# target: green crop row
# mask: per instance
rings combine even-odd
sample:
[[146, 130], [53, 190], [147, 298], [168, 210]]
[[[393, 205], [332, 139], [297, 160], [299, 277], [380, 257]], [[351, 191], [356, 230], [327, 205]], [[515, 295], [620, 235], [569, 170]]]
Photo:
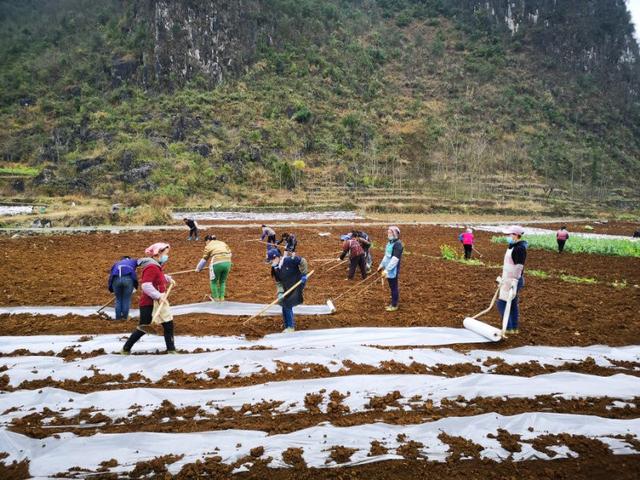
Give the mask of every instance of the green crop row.
[[[630, 257], [640, 257], [640, 242], [631, 240], [619, 239], [588, 238], [573, 236], [566, 243], [564, 250], [571, 253], [582, 253]], [[548, 235], [532, 235], [525, 237], [528, 243], [530, 248], [557, 251], [557, 242], [554, 234]], [[497, 243], [507, 243], [506, 237], [492, 237], [492, 242]]]

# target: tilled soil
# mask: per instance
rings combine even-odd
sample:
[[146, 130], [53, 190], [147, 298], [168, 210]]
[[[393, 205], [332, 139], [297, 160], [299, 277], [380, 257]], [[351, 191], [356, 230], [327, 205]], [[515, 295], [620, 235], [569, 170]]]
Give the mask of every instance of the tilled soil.
[[[521, 296], [521, 334], [500, 345], [511, 346], [538, 344], [555, 345], [628, 344], [640, 341], [640, 288], [640, 259], [567, 254], [530, 250], [526, 268], [598, 278], [604, 282], [626, 280], [627, 288], [615, 288], [604, 283], [593, 285], [568, 283], [556, 278], [545, 279], [529, 276]], [[382, 308], [388, 303], [388, 288], [373, 280], [336, 301], [337, 312], [332, 316], [298, 317], [298, 329], [357, 326], [460, 326], [463, 318], [485, 309], [494, 291], [499, 268], [444, 261], [438, 257], [441, 244], [457, 245], [457, 230], [441, 227], [418, 226], [402, 228], [407, 253], [403, 259], [400, 281], [401, 308], [392, 314]], [[110, 265], [122, 254], [141, 255], [148, 244], [163, 240], [172, 244], [167, 272], [194, 268], [202, 252], [203, 242], [187, 242], [182, 232], [161, 232], [108, 234], [102, 233], [45, 237], [0, 238], [0, 247], [4, 260], [0, 265], [0, 274], [5, 280], [0, 288], [0, 305], [100, 305], [109, 299], [106, 283]], [[228, 284], [227, 300], [267, 303], [273, 299], [274, 289], [268, 266], [263, 263], [265, 246], [257, 242], [245, 242], [260, 234], [252, 229], [217, 230], [218, 237], [229, 243], [234, 253], [234, 262]], [[333, 237], [320, 237], [312, 227], [296, 230], [300, 243], [299, 250], [316, 270], [305, 291], [305, 303], [323, 303], [329, 298], [335, 298], [355, 283], [346, 280], [345, 267], [327, 271], [335, 262], [324, 266], [314, 259], [336, 258], [341, 246], [336, 237], [346, 229], [329, 228]], [[97, 317], [5, 316], [0, 321], [0, 333], [4, 335], [131, 332], [135, 322], [108, 322]], [[261, 317], [245, 327], [240, 318], [206, 315], [176, 316], [176, 335], [244, 334], [258, 336], [281, 330], [281, 320], [276, 317]], [[209, 293], [207, 272], [176, 275], [177, 285], [170, 298], [174, 304], [199, 302]], [[492, 235], [480, 232], [478, 246], [486, 263], [500, 265], [505, 247], [489, 242]], [[384, 231], [370, 231], [377, 245], [383, 245]], [[381, 259], [382, 251], [376, 247], [373, 251], [375, 265]], [[494, 311], [484, 319], [497, 324], [497, 315]]]
[[68, 431], [80, 436], [89, 436], [98, 433], [121, 433], [134, 431], [176, 433], [184, 433], [234, 429], [266, 431], [271, 435], [289, 433], [328, 422], [337, 427], [347, 427], [378, 422], [400, 425], [418, 424], [439, 420], [446, 417], [464, 417], [492, 413], [504, 415], [514, 415], [534, 411], [590, 415], [608, 418], [623, 419], [637, 418], [640, 414], [640, 398], [633, 399], [623, 408], [614, 408], [615, 398], [602, 397], [596, 398], [564, 399], [547, 394], [531, 398], [493, 398], [479, 397], [471, 399], [444, 400], [440, 406], [434, 406], [431, 400], [413, 400], [407, 408], [403, 408], [389, 398], [373, 398], [368, 411], [351, 413], [348, 407], [330, 403], [324, 413], [317, 406], [305, 404], [305, 411], [299, 413], [283, 414], [277, 411], [282, 402], [263, 402], [254, 405], [246, 404], [239, 409], [225, 407], [217, 414], [209, 414], [196, 406], [179, 408], [166, 401], [151, 413], [140, 415], [133, 407], [128, 417], [113, 419], [99, 412], [87, 409], [70, 418], [64, 417], [62, 412], [55, 412], [48, 409], [41, 413], [33, 413], [13, 420], [10, 429], [34, 438], [42, 438]]
[[[12, 430], [37, 438], [71, 432], [80, 435], [141, 431], [160, 432], [195, 432], [226, 429], [257, 429], [273, 434], [290, 432], [327, 422], [340, 427], [382, 422], [399, 425], [429, 422], [446, 417], [479, 415], [490, 411], [507, 416], [532, 411], [581, 414], [623, 419], [639, 418], [640, 397], [616, 403], [615, 391], [602, 398], [563, 398], [551, 395], [523, 398], [459, 398], [446, 400], [437, 406], [418, 396], [404, 400], [398, 391], [371, 398], [365, 412], [351, 412], [345, 403], [348, 393], [322, 391], [305, 397], [302, 413], [279, 414], [280, 402], [267, 401], [209, 414], [197, 406], [177, 407], [167, 401], [149, 414], [133, 408], [127, 417], [113, 419], [94, 409], [85, 409], [72, 419], [62, 417], [64, 412], [31, 412], [13, 422]], [[521, 295], [521, 333], [499, 343], [482, 344], [480, 348], [500, 350], [525, 345], [584, 346], [598, 344], [617, 346], [638, 344], [640, 337], [640, 275], [640, 259], [634, 259], [530, 250], [526, 268], [547, 271], [553, 278], [528, 277]], [[291, 447], [282, 456], [291, 469], [270, 469], [262, 447], [253, 448], [249, 455], [228, 466], [216, 455], [184, 466], [174, 478], [367, 479], [445, 478], [450, 479], [503, 479], [636, 478], [640, 467], [640, 456], [614, 456], [603, 442], [570, 434], [538, 436], [530, 445], [538, 451], [556, 453], [551, 448], [564, 444], [580, 455], [577, 459], [496, 463], [481, 459], [482, 445], [443, 433], [440, 439], [450, 447], [447, 463], [430, 463], [421, 458], [421, 443], [399, 438], [400, 446], [389, 452], [403, 456], [401, 460], [345, 468], [315, 469], [306, 467], [301, 448]], [[336, 301], [337, 312], [330, 316], [296, 317], [298, 330], [363, 326], [461, 326], [463, 318], [485, 309], [493, 293], [506, 247], [491, 242], [492, 233], [477, 232], [478, 244], [485, 265], [477, 266], [440, 259], [440, 245], [448, 244], [460, 250], [455, 229], [431, 226], [409, 226], [401, 228], [406, 250], [400, 275], [401, 307], [396, 313], [385, 312], [389, 288], [376, 280]], [[105, 285], [111, 264], [122, 255], [141, 256], [145, 247], [158, 240], [172, 243], [167, 273], [196, 267], [205, 243], [186, 241], [183, 231], [103, 233], [12, 238], [0, 237], [1, 305], [101, 305], [110, 298]], [[139, 387], [187, 388], [196, 389], [252, 385], [272, 381], [360, 374], [431, 374], [454, 377], [481, 371], [477, 364], [430, 365], [384, 362], [380, 367], [344, 362], [345, 367], [336, 373], [322, 365], [280, 363], [276, 372], [219, 378], [220, 372], [207, 370], [208, 380], [177, 369], [153, 383], [141, 372], [127, 376], [97, 372], [79, 381], [57, 381], [47, 378], [22, 383], [21, 389], [56, 387], [82, 392]], [[275, 289], [264, 259], [265, 245], [250, 241], [260, 236], [260, 229], [209, 229], [228, 242], [234, 253], [234, 263], [228, 285], [227, 300], [267, 303], [273, 299]], [[304, 225], [292, 229], [299, 238], [299, 250], [316, 270], [305, 291], [305, 303], [318, 304], [339, 296], [356, 282], [345, 280], [345, 266], [328, 271], [336, 262], [323, 265], [321, 259], [338, 257], [341, 245], [337, 238], [347, 228]], [[0, 335], [84, 334], [121, 333], [123, 338], [135, 328], [136, 321], [112, 322], [99, 317], [4, 315], [0, 317]], [[280, 317], [262, 317], [245, 327], [242, 318], [198, 314], [175, 317], [178, 349], [181, 335], [247, 335], [253, 339], [282, 329]], [[564, 370], [603, 376], [620, 373], [639, 376], [638, 364], [620, 361], [615, 368], [599, 367], [592, 359], [551, 367], [532, 362], [510, 365], [497, 359], [488, 359], [484, 366], [493, 366], [492, 373], [527, 377]], [[176, 275], [177, 285], [171, 296], [172, 304], [200, 302], [209, 291], [207, 272]], [[166, 467], [181, 459], [174, 455], [166, 455], [138, 464], [125, 478], [170, 478]], [[95, 472], [72, 470], [63, 475], [71, 477], [119, 478], [109, 470], [119, 464], [114, 458]], [[28, 461], [5, 466], [0, 452], [0, 478], [27, 478]], [[525, 442], [517, 435], [499, 430], [495, 438], [509, 452], [519, 452]], [[375, 241], [374, 267], [382, 257], [385, 229], [367, 229]], [[340, 465], [355, 453], [343, 445], [333, 445], [329, 458]], [[57, 355], [68, 361], [111, 353], [98, 350], [85, 354], [70, 348]], [[561, 273], [598, 279], [597, 285], [567, 283], [558, 278]], [[10, 391], [8, 379], [0, 357], [0, 390]], [[599, 233], [619, 233], [630, 225], [607, 224]], [[53, 355], [53, 352], [30, 352], [28, 346], [9, 355]], [[384, 455], [385, 445], [372, 443], [370, 455]], [[495, 310], [482, 319], [498, 326]], [[245, 464], [250, 471], [231, 475], [234, 469]], [[465, 352], [479, 345], [460, 345], [452, 347]], [[640, 451], [639, 440], [629, 437], [626, 441]], [[626, 282], [626, 288], [611, 287], [613, 281]], [[317, 232], [332, 232], [332, 237], [320, 237]], [[90, 428], [74, 428], [81, 421]]]

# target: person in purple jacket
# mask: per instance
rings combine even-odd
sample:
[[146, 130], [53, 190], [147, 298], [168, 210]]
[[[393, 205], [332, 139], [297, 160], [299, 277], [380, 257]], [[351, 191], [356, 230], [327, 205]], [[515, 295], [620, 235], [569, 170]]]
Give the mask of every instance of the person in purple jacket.
[[132, 259], [128, 256], [123, 256], [121, 260], [117, 261], [111, 268], [108, 284], [109, 291], [115, 294], [115, 320], [128, 320], [132, 294], [138, 286], [138, 281], [136, 273], [137, 263], [137, 259]]

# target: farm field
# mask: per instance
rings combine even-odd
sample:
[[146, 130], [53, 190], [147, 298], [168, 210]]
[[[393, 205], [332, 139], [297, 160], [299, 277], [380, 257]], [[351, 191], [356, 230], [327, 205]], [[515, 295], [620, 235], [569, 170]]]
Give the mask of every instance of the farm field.
[[[146, 335], [128, 357], [116, 355], [137, 321], [111, 322], [99, 316], [0, 314], [0, 479], [61, 475], [73, 478], [400, 478], [635, 478], [640, 464], [640, 258], [529, 250], [521, 299], [521, 333], [493, 344], [462, 329], [462, 320], [486, 308], [494, 292], [506, 246], [491, 241], [495, 233], [476, 231], [481, 263], [443, 260], [440, 246], [447, 244], [460, 251], [457, 229], [430, 225], [401, 226], [405, 247], [400, 278], [400, 310], [387, 313], [388, 287], [375, 280], [340, 298], [357, 281], [346, 281], [346, 269], [321, 260], [338, 256], [346, 227], [308, 224], [289, 229], [299, 237], [299, 251], [316, 271], [305, 288], [305, 304], [321, 305], [334, 298], [337, 310], [333, 315], [296, 316], [297, 332], [283, 335], [280, 316], [260, 317], [245, 326], [243, 317], [201, 314], [176, 315], [176, 346], [181, 355], [164, 355], [163, 337]], [[186, 230], [0, 237], [0, 308], [24, 306], [99, 306], [109, 299], [106, 283], [110, 265], [122, 255], [140, 256], [147, 245], [161, 240], [172, 244], [167, 272], [195, 268], [205, 243], [186, 241]], [[273, 300], [275, 288], [264, 260], [265, 246], [256, 242], [260, 228], [208, 228], [233, 249], [233, 265], [227, 288], [227, 301], [267, 304]], [[206, 272], [175, 275], [172, 305], [202, 302], [208, 291], [208, 276]], [[383, 227], [361, 227], [374, 239], [374, 268], [381, 259], [386, 231]], [[498, 327], [498, 315], [494, 310], [481, 319]], [[612, 234], [628, 227], [609, 225]]]

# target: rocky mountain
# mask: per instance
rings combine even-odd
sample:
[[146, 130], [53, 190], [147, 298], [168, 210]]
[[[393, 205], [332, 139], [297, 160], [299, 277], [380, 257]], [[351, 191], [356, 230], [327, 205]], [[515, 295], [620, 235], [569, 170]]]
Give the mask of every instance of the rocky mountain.
[[[234, 0], [107, 0], [97, 3], [86, 0], [1, 0], [0, 5], [0, 115], [5, 127], [0, 134], [0, 153], [9, 171], [27, 165], [38, 173], [19, 187], [28, 191], [126, 197], [130, 203], [143, 202], [151, 195], [164, 195], [171, 203], [212, 192], [222, 197], [247, 198], [279, 188], [310, 188], [325, 184], [426, 191], [436, 198], [482, 201], [507, 188], [514, 200], [533, 196], [580, 201], [588, 199], [631, 208], [639, 197], [640, 151], [640, 55], [624, 0]], [[6, 182], [0, 185], [9, 194], [18, 187]]]

